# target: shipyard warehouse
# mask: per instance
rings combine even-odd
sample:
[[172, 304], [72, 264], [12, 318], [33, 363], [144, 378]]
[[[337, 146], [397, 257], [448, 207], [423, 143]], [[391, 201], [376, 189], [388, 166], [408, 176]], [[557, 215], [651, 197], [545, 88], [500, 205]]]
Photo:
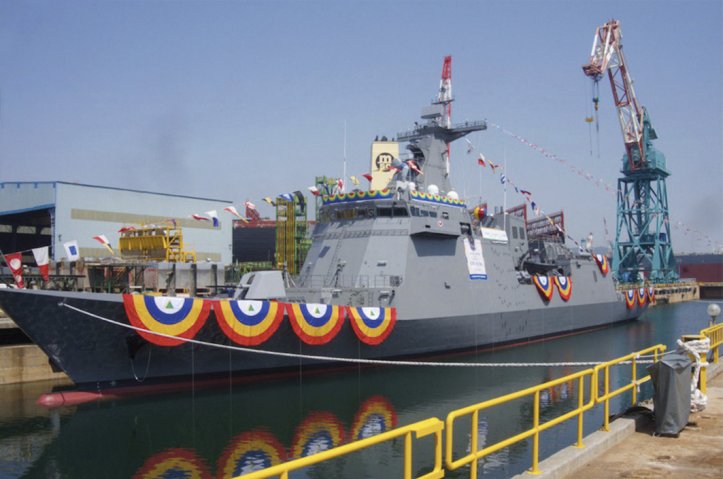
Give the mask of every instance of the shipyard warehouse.
[[[177, 278], [183, 282], [184, 272], [197, 259], [199, 272], [212, 269], [219, 276], [214, 282], [223, 282], [223, 266], [232, 262], [232, 219], [229, 215], [217, 214], [232, 202], [227, 200], [203, 198], [56, 181], [46, 182], [0, 182], [0, 250], [6, 255], [16, 252], [22, 253], [24, 265], [35, 265], [32, 249], [47, 247], [52, 274], [78, 279], [87, 274], [83, 267], [94, 264], [143, 263], [156, 262], [156, 276], [162, 276], [162, 269], [178, 268]], [[165, 240], [165, 249], [146, 245], [147, 236], [157, 233], [172, 240]], [[74, 270], [70, 270], [69, 251], [78, 255]], [[163, 288], [163, 278], [156, 277], [149, 287]], [[31, 267], [28, 278], [31, 282], [35, 272]], [[91, 285], [78, 283], [82, 288]]]

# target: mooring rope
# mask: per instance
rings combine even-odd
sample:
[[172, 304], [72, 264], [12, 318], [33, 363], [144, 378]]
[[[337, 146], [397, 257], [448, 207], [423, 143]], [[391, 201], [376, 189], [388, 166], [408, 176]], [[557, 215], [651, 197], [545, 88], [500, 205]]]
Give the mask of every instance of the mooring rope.
[[[169, 335], [119, 322], [73, 306], [64, 301], [59, 303], [59, 307], [65, 307], [77, 312], [114, 325], [171, 339], [184, 341], [189, 343], [229, 350], [257, 354], [302, 359], [347, 363], [392, 366], [456, 367], [571, 367], [594, 366], [606, 363], [602, 361], [574, 362], [552, 362], [498, 363], [437, 362], [388, 360], [322, 356], [296, 353], [291, 353], [247, 348], [238, 346], [226, 345]], [[655, 362], [650, 360], [639, 360], [635, 359], [637, 364], [645, 364]], [[637, 358], [653, 357], [655, 355], [641, 355]], [[624, 361], [616, 364], [631, 364], [633, 361]]]

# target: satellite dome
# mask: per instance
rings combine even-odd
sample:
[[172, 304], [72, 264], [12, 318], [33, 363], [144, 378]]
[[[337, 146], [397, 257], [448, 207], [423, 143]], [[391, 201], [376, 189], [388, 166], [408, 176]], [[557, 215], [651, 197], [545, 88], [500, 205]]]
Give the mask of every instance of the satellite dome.
[[450, 191], [447, 193], [447, 197], [454, 200], [459, 200], [459, 196], [457, 192], [455, 191]]
[[427, 187], [427, 193], [431, 194], [432, 195], [438, 195], [439, 193], [439, 189], [437, 185], [431, 184]]

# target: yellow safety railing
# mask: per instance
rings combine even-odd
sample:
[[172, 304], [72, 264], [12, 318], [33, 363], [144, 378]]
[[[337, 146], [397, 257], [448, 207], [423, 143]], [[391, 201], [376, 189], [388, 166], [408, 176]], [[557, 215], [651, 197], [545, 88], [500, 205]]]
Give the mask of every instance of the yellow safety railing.
[[[477, 478], [478, 460], [513, 444], [532, 437], [532, 465], [528, 472], [539, 475], [539, 441], [540, 433], [572, 418], [578, 418], [576, 447], [583, 448], [583, 414], [600, 403], [604, 404], [603, 430], [609, 431], [609, 403], [611, 399], [628, 391], [632, 391], [632, 405], [637, 404], [637, 387], [651, 379], [649, 373], [639, 377], [638, 362], [642, 356], [659, 361], [666, 349], [666, 345], [659, 344], [575, 373], [532, 387], [450, 412], [444, 423], [435, 417], [309, 456], [245, 475], [243, 479], [264, 479], [274, 477], [288, 479], [290, 472], [336, 458], [400, 437], [404, 437], [403, 478], [412, 479], [412, 439], [434, 435], [434, 465], [432, 470], [417, 479], [433, 479], [445, 477], [442, 467], [442, 432], [445, 428], [445, 464], [448, 470], [454, 470], [470, 464], [470, 477]], [[481, 411], [521, 398], [531, 396], [533, 400], [532, 427], [515, 435], [479, 450], [479, 416]], [[565, 383], [573, 383], [577, 379], [577, 407], [540, 424], [541, 392]], [[456, 421], [470, 415], [470, 436], [469, 453], [454, 460], [454, 429]], [[625, 365], [631, 365], [631, 380], [615, 390], [610, 390], [610, 371], [612, 367]], [[723, 324], [703, 329], [700, 334], [711, 339], [711, 348], [717, 361], [717, 348], [723, 344]], [[701, 372], [701, 384], [705, 381], [705, 367]]]
[[718, 350], [719, 346], [723, 345], [723, 322], [722, 324], [714, 325], [704, 329], [700, 331], [701, 335], [709, 338], [710, 342], [710, 350], [712, 351], [713, 363], [718, 364], [719, 360], [718, 355]]
[[[650, 375], [646, 375], [638, 378], [638, 371], [637, 362], [639, 357], [645, 355], [652, 355], [654, 361], [658, 361], [659, 357], [666, 349], [665, 345], [659, 344], [643, 350], [629, 354], [595, 366], [595, 391], [594, 395], [596, 404], [604, 403], [604, 409], [603, 430], [609, 431], [609, 403], [610, 399], [632, 389], [632, 405], [637, 405], [637, 392], [638, 386], [650, 380]], [[630, 382], [612, 391], [610, 389], [610, 368], [628, 361], [630, 362], [631, 368], [631, 378]], [[603, 391], [600, 395], [599, 387], [600, 371], [602, 371], [603, 383]]]
[[290, 472], [345, 455], [400, 437], [404, 437], [404, 465], [403, 478], [412, 479], [412, 434], [416, 439], [434, 434], [434, 465], [431, 471], [417, 479], [435, 479], [444, 477], [444, 471], [442, 467], [442, 431], [444, 424], [438, 418], [431, 418], [367, 438], [285, 463], [277, 465], [239, 477], [246, 479], [262, 479], [276, 477], [283, 479], [288, 479]]
[[[577, 447], [584, 447], [582, 442], [583, 426], [583, 413], [595, 405], [594, 370], [590, 368], [573, 374], [513, 393], [450, 412], [446, 419], [446, 452], [445, 457], [446, 465], [449, 470], [454, 470], [470, 463], [470, 478], [477, 478], [477, 464], [479, 459], [517, 442], [533, 436], [532, 463], [531, 473], [536, 474], [540, 472], [538, 467], [539, 457], [539, 436], [541, 432], [574, 417], [578, 417]], [[483, 410], [526, 396], [534, 396], [533, 403], [533, 424], [531, 428], [516, 435], [479, 450], [478, 436], [479, 413]], [[576, 408], [540, 425], [540, 392], [563, 383], [573, 381], [578, 379], [578, 404]], [[464, 416], [470, 416], [471, 422], [471, 442], [468, 454], [456, 460], [453, 459], [453, 448], [454, 426], [456, 420]], [[585, 402], [585, 378], [589, 378], [590, 389], [589, 399]]]

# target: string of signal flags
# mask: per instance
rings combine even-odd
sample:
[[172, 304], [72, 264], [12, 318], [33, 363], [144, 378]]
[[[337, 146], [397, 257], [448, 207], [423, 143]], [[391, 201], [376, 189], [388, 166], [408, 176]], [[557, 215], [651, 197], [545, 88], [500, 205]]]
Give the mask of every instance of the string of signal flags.
[[[487, 124], [503, 134], [512, 138], [529, 148], [540, 154], [547, 159], [553, 161], [565, 167], [573, 173], [583, 178], [587, 181], [593, 184], [596, 188], [601, 189], [612, 195], [617, 195], [622, 192], [601, 178], [597, 178], [592, 174], [576, 166], [569, 161], [557, 155], [550, 150], [523, 137], [495, 123], [488, 121]], [[687, 236], [691, 234], [696, 236], [700, 240], [704, 240], [712, 247], [716, 246], [714, 239], [708, 235], [692, 228], [679, 221], [670, 223], [675, 229], [680, 231]], [[489, 166], [494, 174], [497, 169], [503, 170], [503, 166], [495, 164], [486, 158], [480, 152], [476, 163], [483, 167]], [[533, 211], [536, 211], [535, 204], [531, 199], [531, 194], [526, 190], [521, 190], [515, 186], [516, 191], [524, 196], [526, 201], [532, 204]], [[472, 154], [476, 148], [468, 139], [467, 142], [467, 155]], [[500, 180], [503, 185], [506, 182], [514, 186], [500, 171], [501, 176]], [[657, 213], [653, 213], [653, 218], [657, 217]], [[640, 204], [637, 200], [633, 205]]]

